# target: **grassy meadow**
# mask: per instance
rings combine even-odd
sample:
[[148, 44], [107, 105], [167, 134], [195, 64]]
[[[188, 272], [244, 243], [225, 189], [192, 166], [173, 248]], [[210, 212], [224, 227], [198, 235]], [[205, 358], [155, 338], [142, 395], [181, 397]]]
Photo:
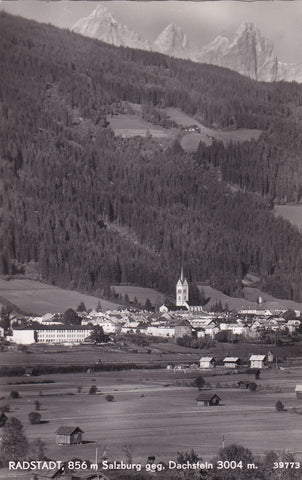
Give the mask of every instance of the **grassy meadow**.
[[275, 205], [274, 208], [274, 212], [276, 216], [280, 216], [287, 220], [292, 224], [296, 226], [301, 232], [302, 228], [302, 205], [298, 204], [288, 204], [286, 205]]
[[[285, 370], [270, 369], [263, 371], [261, 380], [257, 381], [259, 390], [255, 392], [235, 388], [235, 383], [240, 380], [253, 377], [241, 374], [214, 376], [210, 374], [206, 376], [208, 392], [219, 394], [222, 404], [217, 407], [196, 406], [197, 388], [190, 385], [197, 373], [174, 373], [166, 370], [150, 371], [127, 371], [114, 373], [74, 374], [43, 376], [52, 379], [56, 383], [27, 385], [7, 385], [8, 378], [1, 378], [2, 404], [9, 403], [11, 411], [8, 415], [20, 418], [30, 439], [41, 438], [46, 444], [48, 455], [54, 459], [80, 458], [94, 460], [96, 443], [109, 459], [125, 459], [124, 446], [131, 445], [134, 461], [145, 462], [148, 456], [153, 455], [159, 460], [175, 459], [177, 451], [188, 451], [193, 449], [205, 459], [211, 459], [222, 445], [223, 434], [226, 444], [238, 443], [250, 448], [255, 454], [261, 454], [271, 449], [296, 451], [298, 456], [302, 439], [300, 424], [301, 415], [292, 409], [302, 409], [302, 402], [296, 399], [294, 389], [301, 377], [302, 366]], [[84, 432], [85, 444], [73, 446], [56, 446], [54, 433], [60, 425], [79, 425]], [[29, 425], [28, 413], [34, 409], [34, 402], [37, 398], [41, 403], [42, 425]], [[274, 407], [277, 400], [282, 400], [287, 411], [278, 413]], [[9, 392], [14, 389], [20, 393], [20, 399], [8, 399]], [[96, 385], [98, 391], [96, 395], [87, 394], [91, 385]], [[115, 396], [113, 403], [106, 400], [107, 394]]]
[[[76, 309], [80, 302], [84, 302], [87, 308], [94, 308], [98, 305], [99, 298], [74, 291], [64, 289], [40, 282], [27, 279], [16, 279], [8, 280], [0, 279], [0, 298], [3, 298], [3, 304], [5, 300], [15, 305], [24, 312], [40, 315], [47, 313], [62, 313], [69, 308]], [[103, 310], [113, 309], [118, 306], [112, 302], [100, 299]]]

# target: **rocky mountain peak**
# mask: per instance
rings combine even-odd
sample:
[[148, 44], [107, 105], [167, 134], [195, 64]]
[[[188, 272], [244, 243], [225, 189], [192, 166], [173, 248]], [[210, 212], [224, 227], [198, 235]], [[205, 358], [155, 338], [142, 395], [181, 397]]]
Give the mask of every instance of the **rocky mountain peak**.
[[199, 62], [213, 64], [228, 68], [256, 80], [269, 82], [281, 80], [296, 81], [302, 83], [302, 64], [293, 65], [279, 62], [274, 51], [274, 47], [270, 40], [263, 36], [258, 28], [251, 22], [243, 22], [238, 29], [232, 40], [219, 35], [209, 44], [198, 51], [193, 47], [188, 38], [181, 28], [174, 23], [168, 24], [155, 40], [152, 45], [126, 26], [118, 22], [113, 16], [102, 4], [98, 4], [95, 10], [87, 17], [80, 19], [72, 28], [75, 32], [89, 37], [96, 38], [110, 44], [145, 50], [153, 50], [173, 57], [187, 59]]
[[173, 23], [169, 23], [159, 35], [155, 41], [153, 45], [153, 49], [162, 53], [172, 56], [182, 58], [192, 58], [193, 53], [193, 49], [187, 37], [181, 28]]
[[107, 9], [100, 3], [93, 12], [87, 17], [80, 19], [72, 28], [72, 30], [83, 35], [101, 40], [107, 43], [119, 46], [123, 46], [140, 49], [150, 50], [150, 45], [148, 41], [142, 40], [139, 35], [117, 21]]

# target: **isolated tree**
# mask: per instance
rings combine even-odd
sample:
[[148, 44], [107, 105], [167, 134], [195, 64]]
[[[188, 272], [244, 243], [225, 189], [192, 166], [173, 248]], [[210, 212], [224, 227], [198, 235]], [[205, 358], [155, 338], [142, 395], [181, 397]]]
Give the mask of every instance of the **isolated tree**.
[[97, 387], [94, 385], [93, 384], [90, 388], [89, 393], [89, 395], [93, 395], [96, 394], [97, 390]]
[[11, 307], [3, 306], [1, 310], [1, 319], [0, 324], [4, 329], [6, 333], [9, 329], [10, 327], [10, 314], [12, 310]]
[[149, 298], [147, 298], [145, 304], [144, 309], [145, 307], [145, 310], [151, 311], [153, 310], [151, 302]]
[[177, 452], [177, 463], [185, 463], [187, 462], [191, 463], [195, 463], [202, 460], [202, 458], [198, 456], [198, 455], [193, 449], [189, 452]]
[[38, 411], [40, 410], [41, 404], [39, 401], [40, 400], [37, 400], [34, 402], [35, 406], [35, 410]]
[[248, 387], [250, 391], [256, 391], [257, 387], [257, 384], [255, 382], [251, 382]]
[[0, 412], [2, 413], [6, 413], [10, 411], [10, 405], [8, 404], [4, 404], [6, 405], [2, 405], [0, 408]]
[[40, 424], [41, 422], [41, 415], [37, 412], [30, 412], [28, 415], [30, 423], [33, 424]]
[[197, 388], [198, 386], [198, 390], [201, 391], [206, 382], [205, 381], [203, 377], [199, 375], [200, 376], [196, 377], [193, 383]]
[[71, 307], [64, 312], [63, 319], [63, 321], [65, 325], [81, 325], [81, 319], [77, 314]]
[[38, 438], [29, 443], [29, 458], [32, 460], [42, 460], [46, 458], [45, 451], [45, 442], [44, 442], [39, 438]]
[[127, 463], [132, 463], [133, 460], [133, 456], [135, 449], [134, 445], [130, 444], [124, 444], [122, 447], [122, 451], [125, 455]]
[[294, 310], [290, 309], [289, 309], [282, 315], [285, 320], [292, 320], [296, 319], [296, 314]]
[[219, 341], [217, 342], [225, 343], [230, 341], [231, 339], [231, 331], [229, 330], [225, 330], [218, 332], [215, 336], [215, 340]]
[[275, 405], [275, 407], [278, 412], [283, 411], [285, 410], [284, 405], [280, 400], [278, 400]]
[[104, 331], [102, 327], [98, 325], [93, 327], [93, 332], [89, 335], [89, 339], [97, 343], [104, 342], [108, 340], [108, 336], [104, 334]]
[[82, 312], [86, 312], [87, 310], [84, 302], [83, 301], [81, 302], [80, 303], [77, 308], [77, 311]]
[[95, 310], [97, 311], [95, 312], [102, 312], [102, 305], [100, 300], [98, 300], [98, 302]]
[[223, 469], [215, 471], [215, 480], [254, 480], [259, 477], [255, 476], [255, 472], [253, 469], [247, 470], [246, 465], [254, 463], [254, 458], [252, 452], [248, 449], [240, 445], [236, 444], [231, 444], [222, 449], [220, 449], [218, 459], [216, 460], [221, 460], [223, 462], [236, 462], [237, 468], [232, 470], [223, 468]]
[[9, 398], [13, 398], [15, 399], [20, 398], [19, 392], [14, 390], [12, 391], [11, 391], [9, 395], [11, 397]]
[[237, 462], [242, 461], [244, 464], [253, 462], [254, 458], [252, 452], [248, 449], [240, 445], [236, 444], [231, 444], [227, 446], [226, 447], [219, 450], [219, 459], [226, 461], [224, 460], [232, 461], [232, 460]]
[[113, 402], [114, 400], [114, 396], [112, 395], [108, 395], [104, 398], [109, 402]]
[[199, 289], [196, 283], [190, 283], [189, 288], [189, 303], [192, 305], [203, 305], [205, 300], [205, 298], [203, 298]]
[[2, 440], [0, 446], [0, 461], [5, 465], [10, 461], [16, 461], [21, 460], [25, 458], [28, 451], [28, 441], [26, 436], [23, 431], [23, 426], [20, 420], [14, 417], [10, 417], [3, 428]]

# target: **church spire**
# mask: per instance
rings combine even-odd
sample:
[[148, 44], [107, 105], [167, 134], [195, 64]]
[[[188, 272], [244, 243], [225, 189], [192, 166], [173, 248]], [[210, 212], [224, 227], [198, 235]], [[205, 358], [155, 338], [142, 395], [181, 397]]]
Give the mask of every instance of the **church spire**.
[[181, 274], [180, 279], [183, 284], [184, 280], [183, 266], [181, 266]]

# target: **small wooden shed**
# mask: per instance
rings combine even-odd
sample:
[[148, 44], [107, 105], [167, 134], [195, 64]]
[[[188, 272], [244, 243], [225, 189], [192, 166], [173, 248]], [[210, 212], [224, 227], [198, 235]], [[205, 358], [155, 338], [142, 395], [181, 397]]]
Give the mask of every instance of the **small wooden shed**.
[[229, 368], [237, 368], [240, 364], [241, 361], [239, 357], [225, 357], [223, 361], [224, 365], [224, 367]]
[[201, 357], [199, 361], [199, 368], [201, 369], [205, 369], [214, 368], [215, 366], [215, 358], [213, 357]]
[[295, 390], [297, 400], [298, 399], [302, 399], [302, 385], [296, 385]]
[[221, 400], [221, 399], [217, 394], [205, 393], [200, 393], [196, 399], [197, 405], [210, 406], [217, 406]]
[[257, 354], [259, 355], [251, 355], [249, 361], [250, 359], [250, 368], [253, 368], [260, 369], [265, 367], [267, 362], [267, 358], [266, 355], [261, 355]]
[[58, 428], [59, 429], [55, 432], [56, 434], [56, 443], [62, 445], [69, 445], [78, 444], [82, 443], [82, 435], [84, 432], [77, 426], [62, 426]]

